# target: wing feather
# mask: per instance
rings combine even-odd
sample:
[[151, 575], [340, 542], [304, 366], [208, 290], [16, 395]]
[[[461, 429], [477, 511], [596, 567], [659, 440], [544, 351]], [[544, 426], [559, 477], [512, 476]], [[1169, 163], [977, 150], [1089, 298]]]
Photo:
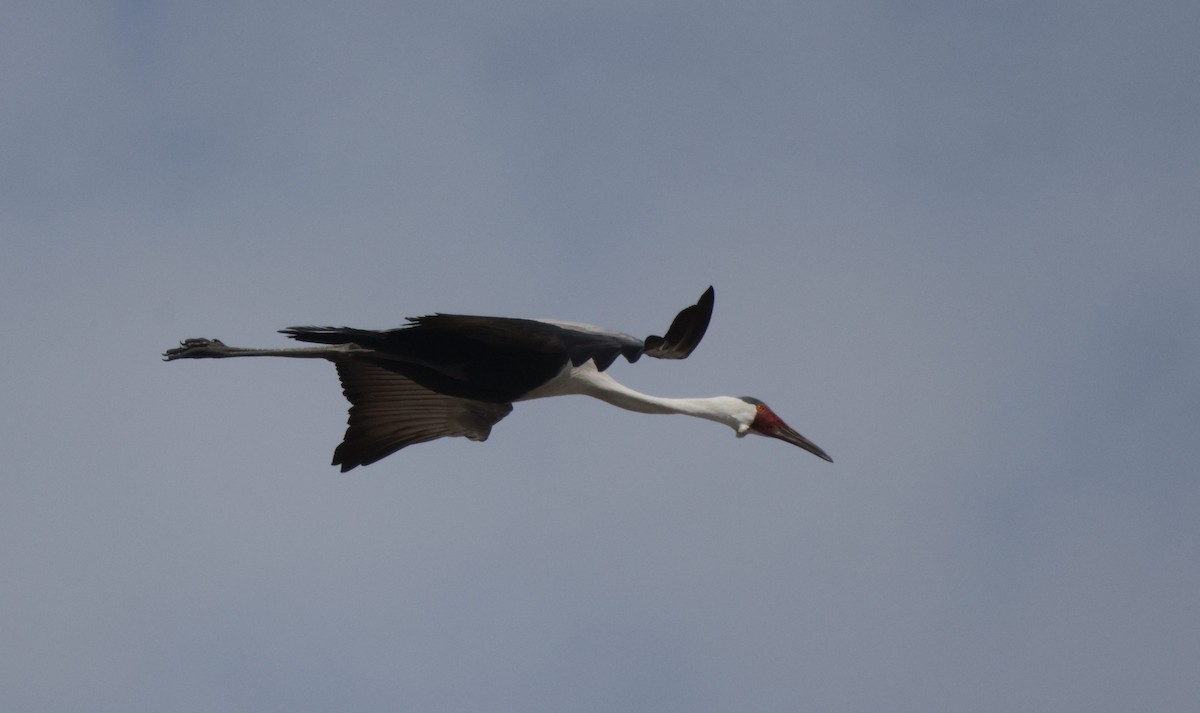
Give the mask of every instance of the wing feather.
[[[410, 409], [419, 400], [418, 388], [438, 398], [452, 397], [474, 404], [508, 405], [556, 377], [565, 365], [579, 366], [591, 360], [603, 372], [622, 356], [632, 364], [644, 354], [661, 359], [684, 359], [700, 344], [710, 322], [716, 295], [711, 285], [694, 304], [678, 312], [664, 336], [651, 335], [643, 340], [619, 331], [572, 322], [448, 314], [436, 314], [410, 319], [408, 326], [379, 331], [334, 327], [292, 327], [281, 331], [295, 340], [325, 344], [353, 344], [375, 355], [366, 358], [385, 365], [393, 378], [405, 378], [404, 397], [390, 396], [388, 403], [401, 401]], [[347, 396], [353, 404], [362, 387], [355, 382], [347, 386]], [[437, 400], [431, 408], [446, 409], [448, 404]], [[388, 382], [391, 388], [399, 391], [398, 382]], [[460, 417], [470, 411], [459, 407]], [[484, 421], [494, 415], [483, 413]]]
[[712, 316], [715, 299], [715, 289], [710, 286], [694, 305], [685, 308], [677, 314], [664, 336], [650, 336], [642, 341], [626, 333], [585, 324], [555, 320], [538, 320], [562, 329], [562, 338], [573, 367], [592, 359], [600, 371], [606, 370], [618, 357], [623, 356], [632, 364], [644, 354], [659, 359], [683, 359], [690, 355], [702, 340]]
[[713, 310], [715, 299], [715, 289], [711, 286], [702, 295], [697, 303], [680, 311], [673, 321], [664, 337], [650, 336], [645, 341], [645, 353], [652, 357], [666, 359], [683, 359], [690, 355], [698, 345], [706, 332]]
[[512, 411], [511, 404], [486, 403], [437, 393], [425, 388], [408, 378], [366, 359], [349, 359], [336, 362], [344, 393], [351, 404], [346, 435], [334, 453], [333, 462], [345, 472], [361, 465], [369, 465], [407, 446], [450, 436], [461, 436], [480, 441], [487, 439], [493, 425]]

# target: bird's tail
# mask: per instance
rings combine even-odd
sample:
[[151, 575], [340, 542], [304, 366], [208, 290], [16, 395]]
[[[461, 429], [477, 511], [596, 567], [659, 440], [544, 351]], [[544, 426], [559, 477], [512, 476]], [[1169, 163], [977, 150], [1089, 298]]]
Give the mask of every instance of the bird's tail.
[[370, 342], [379, 336], [379, 331], [339, 327], [298, 326], [279, 330], [279, 332], [301, 342], [315, 343], [332, 345], [353, 343], [362, 344]]

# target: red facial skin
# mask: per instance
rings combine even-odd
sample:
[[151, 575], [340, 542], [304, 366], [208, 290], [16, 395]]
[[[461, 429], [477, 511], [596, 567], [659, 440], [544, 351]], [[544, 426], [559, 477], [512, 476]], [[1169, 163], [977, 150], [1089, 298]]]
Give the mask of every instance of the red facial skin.
[[787, 424], [769, 408], [765, 403], [756, 404], [757, 415], [751, 425], [752, 429], [766, 436], [773, 436], [780, 431], [781, 428], [787, 428]]
[[751, 425], [751, 429], [765, 436], [776, 438], [800, 447], [827, 461], [832, 462], [832, 460], [821, 448], [789, 426], [767, 406], [761, 402], [755, 404], [757, 414]]

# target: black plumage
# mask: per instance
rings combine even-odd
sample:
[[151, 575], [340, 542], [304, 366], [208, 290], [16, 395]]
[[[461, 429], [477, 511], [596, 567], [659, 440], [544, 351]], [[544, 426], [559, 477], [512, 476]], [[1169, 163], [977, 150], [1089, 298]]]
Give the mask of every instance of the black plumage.
[[592, 359], [599, 370], [604, 371], [621, 355], [632, 363], [645, 354], [655, 358], [682, 359], [691, 354], [704, 335], [713, 312], [714, 290], [710, 286], [696, 304], [683, 309], [674, 319], [665, 336], [650, 336], [642, 341], [624, 333], [571, 323], [514, 318], [443, 314], [411, 318], [408, 325], [394, 329], [377, 331], [334, 327], [292, 327], [279, 331], [298, 341], [331, 345], [352, 344], [369, 351], [352, 358], [369, 361], [403, 376], [428, 389], [448, 395], [492, 403], [510, 403], [554, 378], [568, 363], [576, 367]]

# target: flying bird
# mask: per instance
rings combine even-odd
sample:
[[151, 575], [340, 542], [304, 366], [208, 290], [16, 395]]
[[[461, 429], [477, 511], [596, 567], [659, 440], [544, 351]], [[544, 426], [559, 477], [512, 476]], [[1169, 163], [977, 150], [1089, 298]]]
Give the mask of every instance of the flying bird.
[[721, 423], [733, 428], [739, 438], [751, 433], [783, 440], [833, 462], [821, 448], [789, 426], [762, 401], [749, 397], [663, 398], [640, 393], [617, 382], [606, 371], [620, 356], [632, 364], [644, 355], [665, 360], [689, 357], [704, 336], [713, 310], [715, 294], [711, 285], [694, 304], [679, 312], [664, 335], [638, 339], [625, 333], [583, 324], [562, 321], [444, 314], [410, 318], [406, 326], [387, 330], [368, 330], [339, 327], [291, 327], [279, 331], [297, 341], [322, 345], [308, 348], [264, 349], [231, 347], [215, 339], [187, 339], [163, 354], [164, 360], [263, 356], [326, 359], [334, 363], [350, 406], [347, 432], [332, 459], [342, 472], [372, 464], [404, 447], [449, 436], [462, 436], [475, 441], [486, 441], [493, 426], [512, 411], [513, 402], [571, 394], [589, 395], [623, 409], [650, 414], [685, 414]]

